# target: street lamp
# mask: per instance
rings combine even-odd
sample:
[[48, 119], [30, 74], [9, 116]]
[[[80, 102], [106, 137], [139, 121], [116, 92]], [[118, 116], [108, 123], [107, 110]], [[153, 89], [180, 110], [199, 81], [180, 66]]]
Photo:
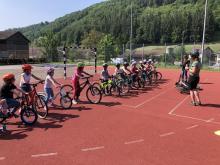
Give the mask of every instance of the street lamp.
[[202, 50], [201, 59], [201, 63], [203, 63], [204, 49], [205, 40], [206, 28], [206, 24], [207, 14], [207, 10], [208, 0], [206, 0], [205, 4], [205, 8], [204, 21], [203, 35], [202, 44]]

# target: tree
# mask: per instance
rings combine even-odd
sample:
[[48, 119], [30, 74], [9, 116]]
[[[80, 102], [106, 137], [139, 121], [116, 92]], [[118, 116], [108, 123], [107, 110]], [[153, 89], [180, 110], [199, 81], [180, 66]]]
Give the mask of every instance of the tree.
[[84, 38], [81, 43], [83, 46], [90, 48], [95, 48], [99, 45], [98, 44], [103, 37], [104, 35], [103, 33], [93, 30], [92, 29], [89, 33], [85, 34]]
[[111, 58], [115, 56], [115, 53], [114, 40], [112, 35], [105, 35], [100, 41], [98, 45], [98, 52], [99, 58], [105, 61], [106, 62], [110, 61]]
[[47, 60], [50, 61], [57, 61], [58, 59], [58, 53], [57, 48], [59, 45], [59, 41], [57, 36], [51, 31], [47, 31], [42, 37], [39, 37], [36, 43], [37, 46], [45, 48], [43, 52], [46, 57]]

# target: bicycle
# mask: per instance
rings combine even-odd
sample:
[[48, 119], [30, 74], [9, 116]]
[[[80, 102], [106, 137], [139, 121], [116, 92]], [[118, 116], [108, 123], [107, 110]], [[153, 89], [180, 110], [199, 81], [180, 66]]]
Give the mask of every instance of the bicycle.
[[45, 100], [46, 100], [45, 95], [44, 95], [40, 92], [38, 93], [36, 88], [38, 84], [41, 84], [45, 81], [42, 81], [44, 80], [40, 81], [34, 84], [30, 84], [33, 88], [31, 92], [29, 94], [29, 100], [28, 100], [30, 105], [33, 105], [35, 110], [36, 110], [37, 113], [40, 118], [45, 119], [47, 117], [48, 113], [48, 108], [47, 104]]
[[[102, 98], [102, 93], [99, 88], [95, 86], [91, 83], [90, 83], [89, 79], [92, 77], [84, 77], [81, 79], [86, 80], [80, 84], [80, 89], [79, 94], [83, 91], [86, 86], [88, 86], [87, 90], [86, 91], [86, 96], [88, 101], [92, 104], [97, 104], [101, 102]], [[69, 93], [70, 98], [72, 94], [73, 95], [73, 86], [71, 85], [64, 85], [63, 88], [64, 91]], [[75, 99], [76, 98], [72, 98], [74, 97], [72, 96], [71, 100]]]
[[[63, 88], [66, 88], [67, 85], [62, 85], [64, 86], [61, 86], [59, 91], [55, 94], [53, 100], [55, 100], [59, 97], [57, 96], [60, 96], [59, 102], [60, 100], [60, 106], [61, 104], [62, 108], [66, 109], [70, 109], [72, 106], [72, 100], [70, 95], [72, 91], [72, 89], [67, 91], [64, 90], [67, 90]], [[46, 101], [46, 97], [47, 97], [45, 92], [40, 92], [37, 94], [43, 95], [45, 98]]]
[[[28, 97], [30, 97], [26, 95], [21, 97], [19, 97], [15, 99], [20, 101], [20, 106], [21, 110], [20, 113], [20, 118], [22, 122], [26, 125], [32, 126], [31, 125], [35, 124], [38, 118], [38, 115], [33, 105], [29, 104], [29, 100]], [[6, 115], [2, 113], [4, 112], [0, 111], [0, 122], [1, 124], [8, 119], [13, 118], [11, 117], [15, 117], [15, 115], [14, 108], [8, 108], [8, 114]], [[3, 125], [3, 129], [5, 128], [6, 130], [6, 127], [4, 123]], [[32, 118], [33, 116], [33, 120]]]
[[162, 73], [161, 73], [157, 71], [157, 67], [154, 67], [154, 70], [151, 71], [152, 78], [154, 82], [155, 82], [162, 79]]

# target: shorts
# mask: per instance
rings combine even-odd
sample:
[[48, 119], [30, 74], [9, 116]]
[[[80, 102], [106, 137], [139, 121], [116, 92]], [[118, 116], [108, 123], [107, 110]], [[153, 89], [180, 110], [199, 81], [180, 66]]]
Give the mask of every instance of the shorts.
[[20, 106], [20, 103], [16, 100], [12, 98], [7, 98], [5, 99], [8, 106], [8, 108], [13, 108], [15, 109], [11, 112], [15, 112]]
[[23, 91], [28, 93], [32, 91], [31, 85], [29, 84], [24, 83], [24, 84], [21, 85], [21, 88]]
[[188, 82], [189, 86], [190, 91], [191, 90], [193, 90], [197, 89], [197, 86], [200, 80], [200, 77], [196, 76], [191, 76], [190, 74]]

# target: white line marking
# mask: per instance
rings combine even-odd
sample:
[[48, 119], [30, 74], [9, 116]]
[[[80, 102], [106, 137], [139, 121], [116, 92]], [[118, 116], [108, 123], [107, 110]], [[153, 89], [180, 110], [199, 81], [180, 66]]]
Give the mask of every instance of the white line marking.
[[200, 125], [192, 125], [194, 126], [187, 127], [186, 130], [188, 130], [198, 127]]
[[158, 94], [155, 96], [147, 100], [136, 106], [135, 105], [135, 109], [136, 109], [145, 104], [151, 101], [164, 94], [170, 90], [174, 88], [173, 87], [171, 88], [170, 88], [167, 90]]
[[0, 161], [5, 160], [7, 158], [3, 157], [0, 157]]
[[176, 112], [176, 109], [180, 107], [188, 98], [190, 96], [187, 96], [180, 102], [172, 109], [171, 110], [171, 111], [167, 114], [172, 115], [175, 110]]
[[97, 150], [104, 149], [104, 146], [98, 146], [100, 147], [95, 147], [82, 149], [80, 150], [84, 152], [88, 151], [92, 151]]
[[170, 133], [161, 134], [160, 137], [164, 137], [169, 136], [175, 134], [174, 132], [168, 132]]
[[59, 154], [57, 153], [44, 153], [46, 154], [41, 154], [31, 155], [31, 157], [38, 158], [36, 157], [41, 157], [54, 156]]
[[140, 139], [138, 140], [126, 142], [124, 144], [126, 145], [131, 144], [144, 142], [144, 139]]
[[214, 121], [214, 118], [212, 118], [208, 120], [205, 122], [209, 123]]

